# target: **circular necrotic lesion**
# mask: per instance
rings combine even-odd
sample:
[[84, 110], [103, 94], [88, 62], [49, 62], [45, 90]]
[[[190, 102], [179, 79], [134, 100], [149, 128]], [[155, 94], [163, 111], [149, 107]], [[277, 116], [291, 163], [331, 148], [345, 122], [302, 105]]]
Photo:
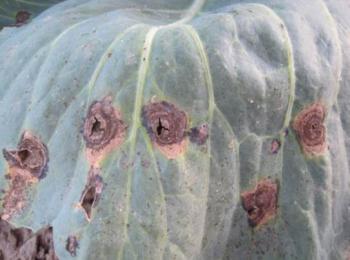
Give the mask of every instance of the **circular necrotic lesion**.
[[119, 134], [125, 129], [124, 125], [118, 114], [112, 105], [110, 98], [106, 98], [101, 101], [97, 101], [93, 102], [89, 108], [87, 116], [84, 123], [83, 135], [87, 147], [95, 150], [99, 150], [105, 147]]
[[325, 107], [317, 103], [303, 109], [296, 117], [294, 121], [293, 126], [297, 134], [300, 143], [304, 149], [309, 152], [321, 152], [324, 148], [326, 140], [326, 129], [324, 123], [326, 112]]
[[158, 102], [154, 102], [144, 106], [142, 112], [142, 121], [145, 128], [147, 129], [150, 136], [153, 141], [162, 146], [176, 144], [180, 143], [185, 137], [186, 133], [187, 121], [187, 117], [184, 111], [180, 110], [172, 104], [166, 101], [162, 101]]

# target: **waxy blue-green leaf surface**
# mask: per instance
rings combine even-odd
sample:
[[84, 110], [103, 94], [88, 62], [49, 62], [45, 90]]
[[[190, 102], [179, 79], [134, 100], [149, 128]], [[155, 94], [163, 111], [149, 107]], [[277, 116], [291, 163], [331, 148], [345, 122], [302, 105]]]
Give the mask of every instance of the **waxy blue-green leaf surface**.
[[[350, 246], [349, 180], [350, 146], [350, 7], [346, 0], [253, 0], [249, 1], [221, 0], [152, 0], [70, 0], [55, 6], [21, 28], [4, 28], [0, 33], [0, 148], [15, 148], [24, 129], [38, 135], [49, 148], [49, 165], [47, 175], [30, 189], [24, 210], [11, 219], [12, 223], [37, 230], [46, 225], [53, 226], [55, 249], [59, 259], [325, 259], [346, 259]], [[115, 106], [128, 126], [125, 139], [121, 146], [106, 157], [101, 166], [101, 175], [105, 184], [102, 195], [88, 222], [78, 204], [87, 181], [89, 169], [81, 129], [89, 104], [111, 94]], [[154, 98], [169, 101], [187, 113], [191, 127], [208, 122], [210, 133], [206, 144], [201, 146], [189, 142], [186, 152], [171, 161], [153, 145], [142, 123], [141, 109]], [[320, 157], [308, 158], [303, 154], [290, 124], [296, 114], [305, 106], [320, 101], [327, 107], [327, 151]], [[248, 225], [247, 216], [241, 205], [240, 193], [253, 187], [264, 176], [279, 180], [278, 215], [261, 228], [253, 229]], [[75, 258], [64, 248], [69, 235], [76, 235], [80, 244]], [[6, 189], [9, 184], [5, 177], [7, 162], [0, 158], [0, 188]], [[270, 153], [271, 141], [278, 137], [283, 144], [277, 154]]]

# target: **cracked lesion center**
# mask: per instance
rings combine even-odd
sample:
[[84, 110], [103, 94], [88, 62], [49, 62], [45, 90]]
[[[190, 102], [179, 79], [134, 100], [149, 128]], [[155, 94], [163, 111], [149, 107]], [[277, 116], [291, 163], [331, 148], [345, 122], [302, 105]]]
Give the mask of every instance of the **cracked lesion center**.
[[107, 97], [99, 101], [94, 101], [89, 108], [87, 116], [84, 123], [83, 134], [86, 146], [94, 150], [100, 150], [106, 147], [112, 140], [118, 136], [122, 135], [125, 130], [125, 126], [119, 115], [116, 110], [111, 103], [111, 98]]
[[162, 146], [170, 145], [175, 144], [179, 144], [186, 137], [187, 118], [186, 114], [172, 104], [166, 101], [161, 101], [148, 104], [143, 107], [142, 115], [143, 123], [153, 141]]

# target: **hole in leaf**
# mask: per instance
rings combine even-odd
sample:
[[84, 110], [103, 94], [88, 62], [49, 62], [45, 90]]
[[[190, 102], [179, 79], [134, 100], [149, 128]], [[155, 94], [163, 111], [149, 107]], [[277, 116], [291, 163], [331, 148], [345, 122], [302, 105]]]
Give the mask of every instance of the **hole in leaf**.
[[100, 197], [102, 191], [103, 185], [102, 177], [99, 174], [99, 169], [93, 168], [92, 168], [89, 173], [88, 182], [82, 194], [81, 201], [80, 199], [80, 204], [84, 211], [88, 220], [91, 220], [92, 210], [96, 205]]
[[157, 132], [158, 136], [161, 136], [164, 131], [169, 131], [169, 129], [163, 126], [162, 123], [161, 118], [159, 118], [159, 123], [157, 128]]
[[30, 155], [30, 151], [29, 151], [26, 149], [22, 150], [21, 149], [18, 153], [18, 155], [22, 163], [24, 164], [27, 159], [28, 159]]
[[90, 217], [91, 219], [91, 211], [93, 204], [96, 199], [96, 188], [94, 187], [90, 187], [86, 192], [82, 200], [81, 204], [85, 211], [89, 219]]
[[91, 135], [89, 136], [92, 136], [97, 133], [103, 131], [102, 127], [101, 129], [101, 124], [95, 116], [94, 118], [95, 122], [93, 123], [91, 131]]

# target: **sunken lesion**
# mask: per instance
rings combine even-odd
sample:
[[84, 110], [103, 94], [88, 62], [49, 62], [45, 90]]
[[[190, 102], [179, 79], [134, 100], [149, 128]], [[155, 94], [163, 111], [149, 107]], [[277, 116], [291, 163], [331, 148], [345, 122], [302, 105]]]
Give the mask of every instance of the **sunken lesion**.
[[87, 115], [84, 121], [83, 130], [83, 136], [87, 150], [87, 156], [90, 163], [94, 165], [106, 154], [117, 147], [120, 146], [123, 141], [127, 127], [121, 117], [121, 113], [112, 105], [112, 96], [108, 96], [99, 101], [94, 101], [90, 106], [88, 110]]
[[16, 149], [11, 150], [5, 149], [3, 151], [3, 155], [8, 165], [8, 172], [6, 176], [9, 180], [9, 187], [3, 198], [3, 207], [1, 215], [1, 218], [6, 220], [12, 218], [10, 217], [24, 208], [26, 200], [26, 193], [29, 187], [44, 177], [48, 168], [49, 155], [47, 146], [36, 136], [28, 131], [24, 131], [18, 144]]
[[248, 219], [248, 222], [251, 227], [257, 227], [266, 224], [270, 220], [275, 217], [277, 212], [278, 194], [278, 190], [279, 190], [277, 181], [274, 181], [270, 179], [264, 179], [259, 182], [253, 189], [241, 193], [241, 200], [243, 208], [246, 211]]
[[308, 155], [318, 155], [323, 154], [327, 147], [326, 140], [326, 128], [324, 123], [326, 116], [326, 110], [325, 106], [320, 103], [315, 103], [305, 108], [300, 112], [298, 113], [293, 122], [293, 128], [297, 135], [298, 140], [304, 152]]

